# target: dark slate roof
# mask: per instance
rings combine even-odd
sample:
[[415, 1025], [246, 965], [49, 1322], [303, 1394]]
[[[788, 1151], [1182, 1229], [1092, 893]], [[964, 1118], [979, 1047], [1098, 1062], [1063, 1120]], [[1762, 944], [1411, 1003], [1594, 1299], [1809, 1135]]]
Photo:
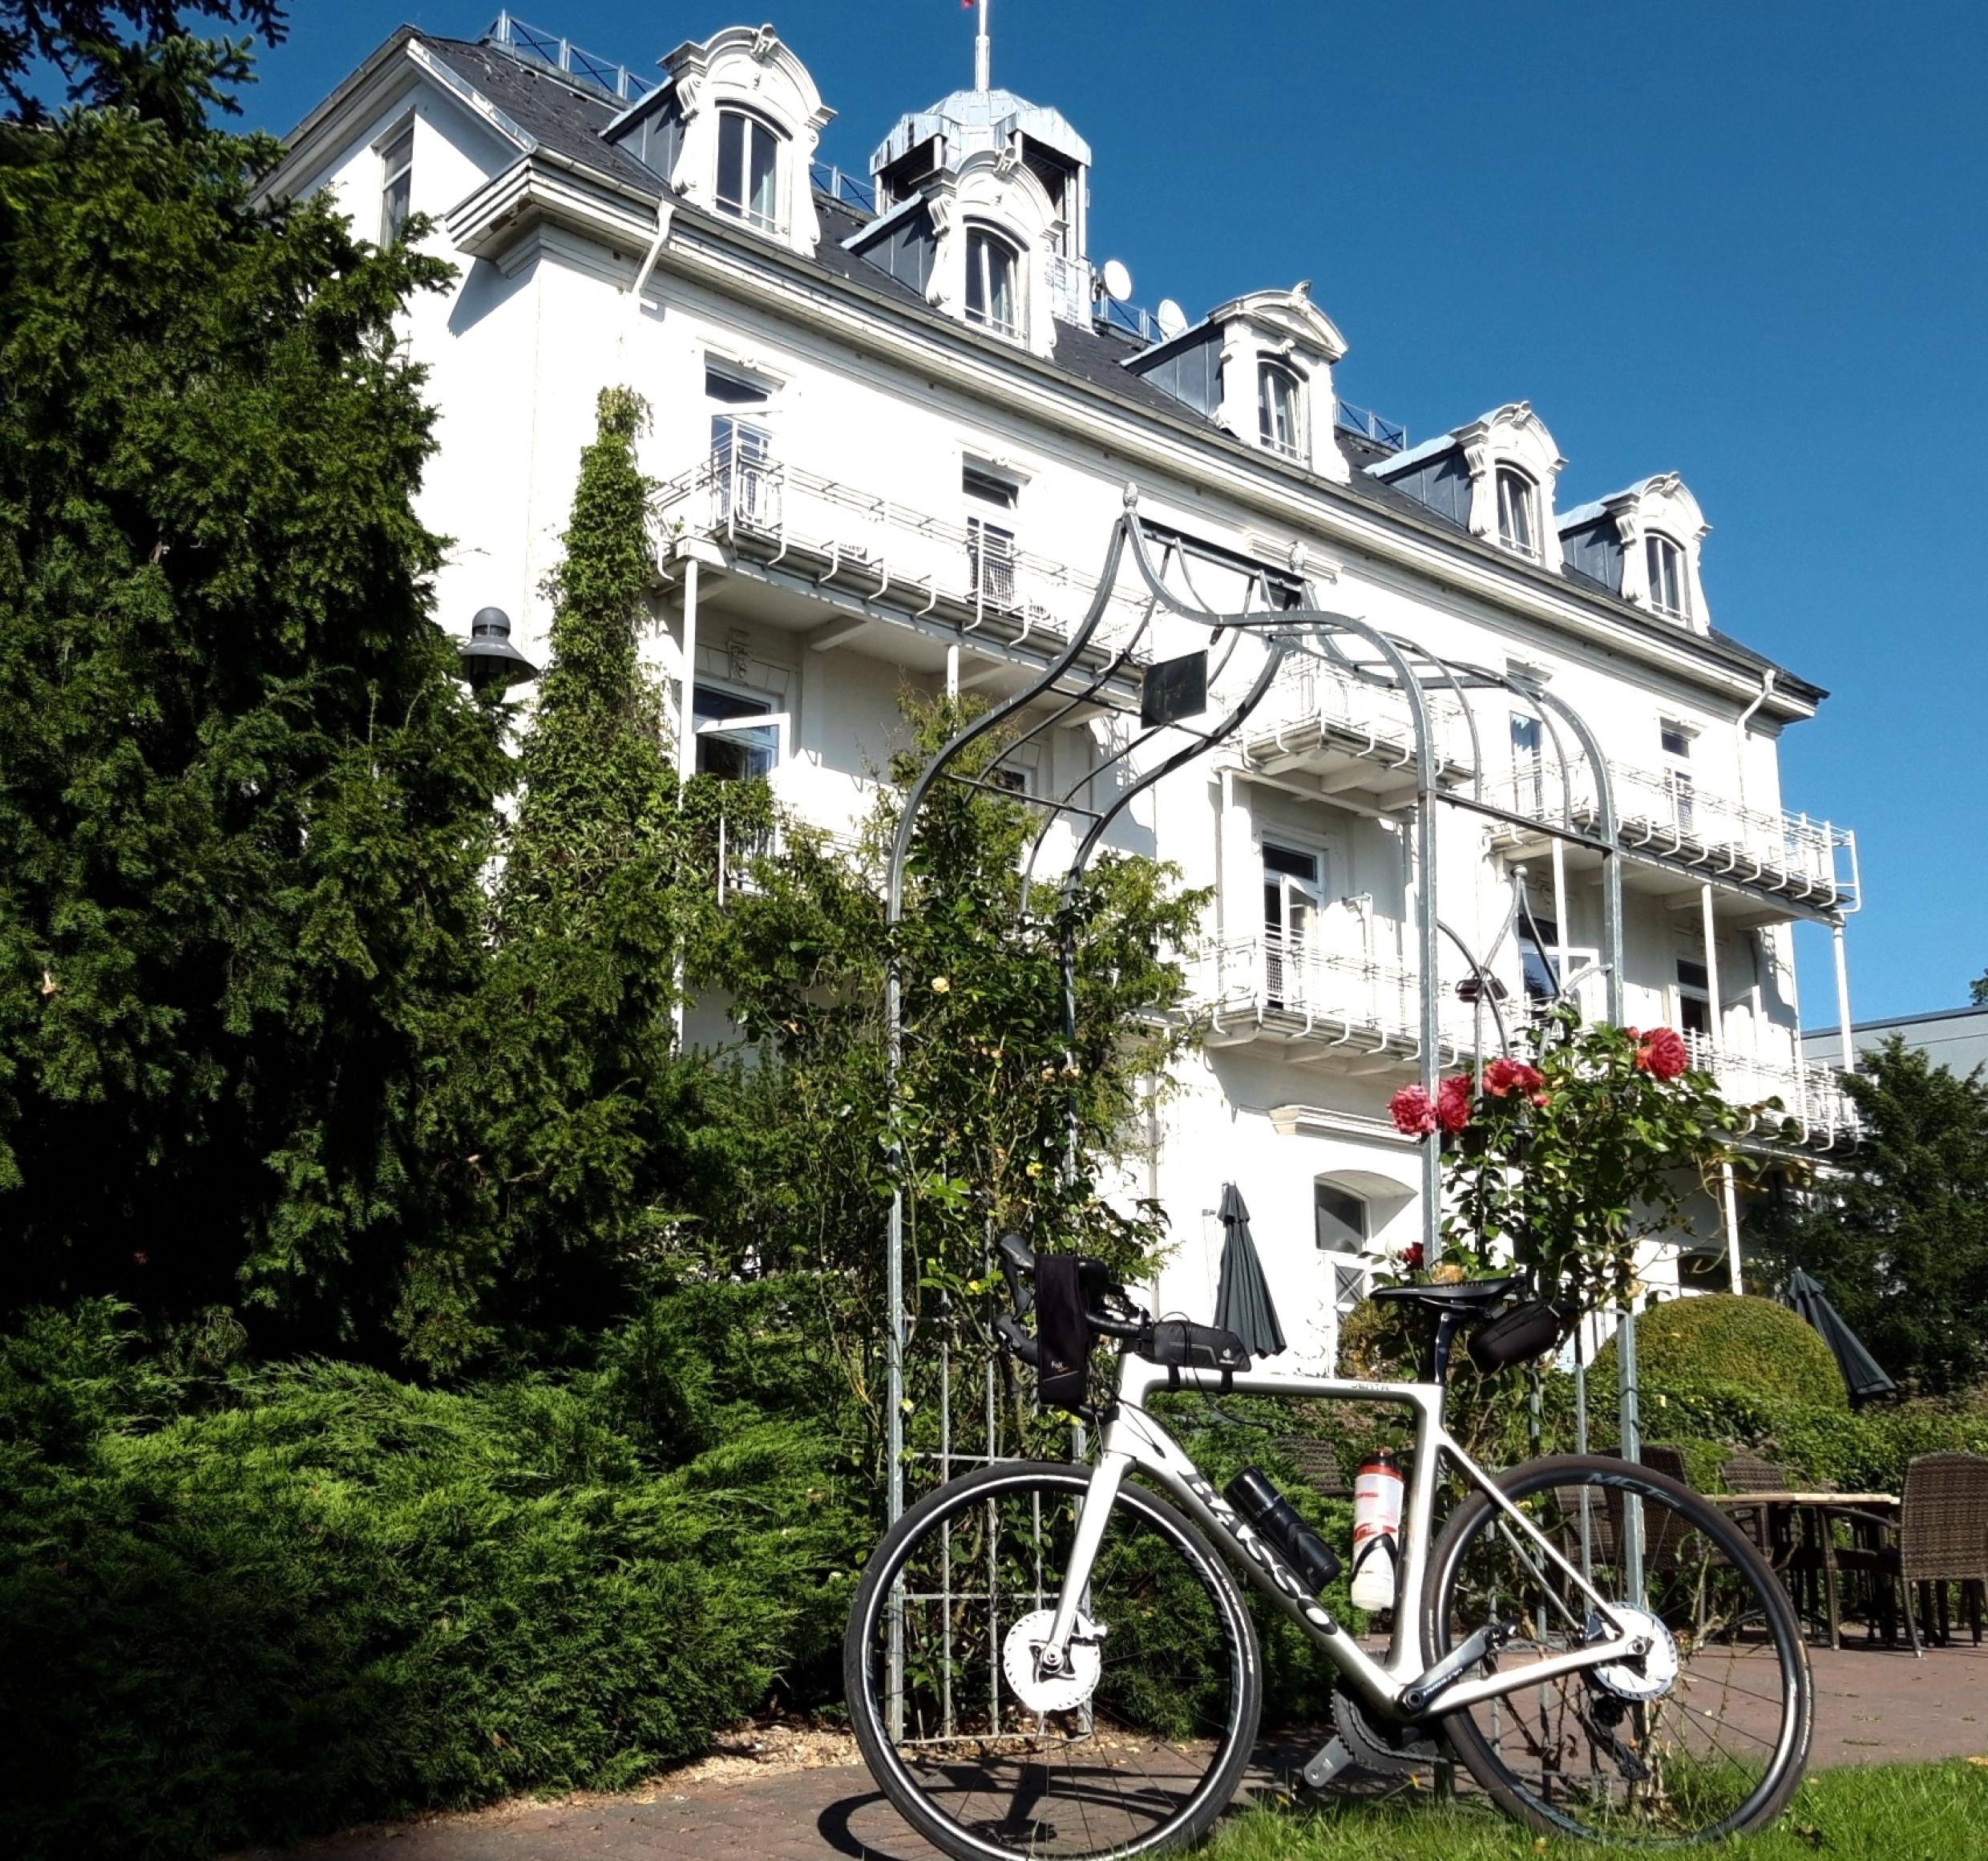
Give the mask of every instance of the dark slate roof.
[[[1350, 483], [1343, 485], [1265, 455], [1122, 365], [1140, 349], [1109, 330], [1057, 323], [1054, 355], [1042, 364], [1262, 467], [1267, 465], [1307, 481], [1323, 497], [1347, 496], [1430, 537], [1494, 561], [1505, 572], [1533, 577], [1557, 593], [1577, 593], [1651, 637], [1674, 641], [1677, 629], [1628, 603], [1606, 585], [1571, 568], [1558, 574], [1527, 564], [1445, 518], [1364, 468], [1389, 453], [1364, 436], [1334, 428], [1333, 438], [1350, 468]], [[661, 176], [600, 134], [624, 106], [488, 45], [419, 34], [424, 42], [468, 83], [544, 147], [659, 201], [665, 191]], [[917, 291], [847, 250], [842, 243], [869, 222], [839, 200], [818, 192], [814, 200], [822, 232], [814, 258], [821, 269], [957, 334], [960, 327], [931, 309]], [[1708, 637], [1723, 655], [1759, 671], [1773, 670], [1783, 690], [1816, 702], [1827, 693], [1715, 629]], [[732, 224], [679, 201], [675, 211], [728, 234]]]

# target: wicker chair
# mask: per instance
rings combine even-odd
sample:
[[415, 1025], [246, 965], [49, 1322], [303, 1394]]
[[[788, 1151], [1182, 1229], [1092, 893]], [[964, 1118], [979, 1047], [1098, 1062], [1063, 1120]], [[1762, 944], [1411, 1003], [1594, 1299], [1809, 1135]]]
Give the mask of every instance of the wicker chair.
[[1928, 1641], [1936, 1633], [1932, 1598], [1937, 1591], [1939, 1638], [1949, 1639], [1945, 1585], [1952, 1581], [1962, 1585], [1974, 1644], [1982, 1641], [1982, 1604], [1988, 1600], [1988, 1459], [1962, 1453], [1937, 1453], [1915, 1458], [1908, 1465], [1901, 1515], [1897, 1523], [1871, 1517], [1866, 1522], [1892, 1534], [1894, 1541], [1874, 1547], [1835, 1549], [1832, 1560], [1839, 1569], [1870, 1575], [1885, 1585], [1887, 1630], [1889, 1633], [1892, 1594], [1901, 1588], [1909, 1636], [1915, 1654], [1921, 1651], [1921, 1638], [1912, 1607], [1912, 1590], [1918, 1587]]

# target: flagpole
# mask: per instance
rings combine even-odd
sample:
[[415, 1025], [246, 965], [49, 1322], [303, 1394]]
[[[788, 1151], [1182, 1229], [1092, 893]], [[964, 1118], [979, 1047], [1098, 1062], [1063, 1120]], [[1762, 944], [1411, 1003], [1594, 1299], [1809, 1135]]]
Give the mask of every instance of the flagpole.
[[975, 91], [983, 95], [989, 90], [991, 81], [991, 43], [988, 27], [988, 0], [978, 0], [979, 6], [978, 32], [975, 44]]

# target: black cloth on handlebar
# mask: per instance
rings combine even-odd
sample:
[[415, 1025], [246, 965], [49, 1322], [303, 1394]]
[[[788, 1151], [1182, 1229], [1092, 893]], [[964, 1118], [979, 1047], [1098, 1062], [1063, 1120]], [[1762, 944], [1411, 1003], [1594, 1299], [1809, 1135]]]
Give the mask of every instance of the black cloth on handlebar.
[[1085, 1399], [1091, 1334], [1086, 1322], [1078, 1259], [1069, 1256], [1038, 1255], [1035, 1264], [1035, 1311], [1038, 1349], [1037, 1395], [1042, 1405], [1076, 1410]]

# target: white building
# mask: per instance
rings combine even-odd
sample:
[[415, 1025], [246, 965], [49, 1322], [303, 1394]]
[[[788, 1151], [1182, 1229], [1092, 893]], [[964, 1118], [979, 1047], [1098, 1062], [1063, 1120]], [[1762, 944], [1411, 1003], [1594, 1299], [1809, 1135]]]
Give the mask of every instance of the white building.
[[[1333, 378], [1348, 343], [1305, 285], [1245, 292], [1191, 324], [1168, 305], [1156, 322], [1107, 297], [1089, 216], [1089, 147], [1062, 115], [988, 85], [956, 93], [888, 129], [863, 186], [814, 162], [829, 110], [802, 63], [770, 28], [733, 27], [677, 47], [646, 79], [507, 19], [475, 44], [400, 30], [297, 128], [272, 191], [332, 190], [363, 233], [390, 236], [409, 211], [432, 216], [457, 282], [412, 309], [407, 336], [441, 414], [422, 516], [457, 542], [438, 591], [447, 625], [496, 605], [538, 659], [549, 618], [543, 595], [601, 386], [629, 383], [655, 408], [644, 465], [662, 481], [658, 653], [678, 695], [685, 766], [767, 772], [789, 806], [831, 827], [866, 811], [906, 686], [1011, 693], [1049, 661], [1083, 609], [1129, 485], [1176, 586], [1222, 609], [1318, 600], [1449, 658], [1524, 672], [1580, 710], [1609, 747], [1627, 864], [1626, 1016], [1687, 1028], [1737, 1098], [1779, 1094], [1816, 1146], [1840, 1140], [1849, 1116], [1830, 1072], [1803, 1062], [1790, 925], [1801, 917], [1838, 926], [1857, 903], [1850, 837], [1783, 805], [1776, 743], [1824, 694], [1713, 629], [1699, 568], [1707, 524], [1673, 473], [1576, 504], [1548, 428], [1520, 402], [1419, 445], [1339, 400]], [[1137, 805], [1124, 838], [1217, 891], [1196, 981], [1208, 1040], [1170, 1102], [1150, 1170], [1181, 1245], [1162, 1285], [1165, 1305], [1206, 1317], [1213, 1298], [1221, 1184], [1243, 1188], [1274, 1295], [1300, 1356], [1321, 1355], [1373, 1256], [1416, 1236], [1418, 1159], [1384, 1112], [1416, 1066], [1405, 707], [1315, 662], [1284, 682], [1238, 738]], [[1492, 964], [1509, 998], [1594, 961], [1600, 919], [1594, 858], [1575, 847], [1557, 864], [1548, 836], [1445, 808], [1438, 868], [1443, 918], [1483, 953], [1509, 916], [1513, 867], [1525, 866], [1537, 935], [1502, 942]], [[1445, 781], [1530, 813], [1558, 769], [1530, 713], [1463, 714], [1436, 695]], [[1082, 784], [1122, 721], [1082, 714], [1052, 733], [1026, 774], [1037, 793]], [[1462, 955], [1445, 951], [1445, 1063], [1477, 1038]], [[1716, 1208], [1687, 1252], [1723, 1261]], [[1579, 767], [1575, 811], [1591, 819], [1593, 771]], [[1121, 635], [1138, 608], [1125, 587], [1109, 624]]]

